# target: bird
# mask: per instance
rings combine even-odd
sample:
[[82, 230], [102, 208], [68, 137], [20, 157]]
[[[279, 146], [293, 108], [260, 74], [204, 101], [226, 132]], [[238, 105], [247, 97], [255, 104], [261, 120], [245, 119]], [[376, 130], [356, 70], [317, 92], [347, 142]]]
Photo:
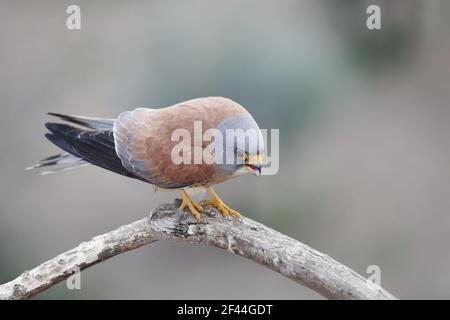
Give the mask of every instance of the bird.
[[[46, 158], [26, 169], [49, 168], [41, 174], [53, 173], [77, 168], [91, 164], [124, 176], [148, 183], [159, 189], [177, 189], [181, 194], [181, 202], [178, 210], [185, 211], [189, 210], [194, 217], [199, 218], [206, 205], [214, 206], [223, 216], [241, 217], [240, 213], [229, 206], [214, 191], [213, 186], [250, 172], [259, 177], [263, 166], [264, 142], [260, 128], [250, 113], [240, 104], [228, 98], [222, 97], [203, 97], [193, 99], [162, 108], [139, 108], [123, 112], [116, 118], [99, 118], [53, 113], [47, 113], [67, 123], [47, 122], [45, 125], [49, 132], [45, 136], [48, 140], [61, 149], [62, 153]], [[202, 202], [195, 201], [190, 195], [188, 190], [200, 188], [211, 196]], [[195, 161], [175, 162], [173, 157], [181, 155], [182, 159]], [[253, 132], [247, 135], [228, 135], [230, 132]], [[189, 138], [181, 139], [181, 135], [174, 138], [175, 132], [187, 134]], [[203, 139], [207, 131], [214, 133], [208, 141]], [[201, 161], [196, 161], [195, 155], [202, 155]], [[200, 129], [200, 142], [196, 135]]]

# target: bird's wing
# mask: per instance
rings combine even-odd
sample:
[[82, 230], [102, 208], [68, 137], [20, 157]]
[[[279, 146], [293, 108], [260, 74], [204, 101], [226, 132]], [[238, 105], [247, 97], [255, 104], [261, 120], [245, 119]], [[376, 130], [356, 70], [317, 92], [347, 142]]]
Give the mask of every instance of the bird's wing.
[[132, 111], [123, 112], [114, 123], [113, 131], [114, 135], [116, 152], [125, 168], [140, 177], [151, 183], [160, 187], [169, 189], [187, 187], [191, 185], [191, 181], [182, 181], [168, 175], [166, 168], [170, 165], [170, 136], [167, 136], [166, 127], [162, 118], [157, 115], [159, 111], [154, 109], [144, 108], [139, 108]]
[[52, 123], [46, 123], [46, 127], [50, 132], [45, 135], [50, 141], [71, 155], [70, 157], [59, 156], [55, 156], [46, 159], [38, 166], [63, 165], [67, 168], [81, 165], [84, 162], [88, 162], [98, 166], [125, 176], [143, 180], [145, 180], [124, 168], [119, 157], [116, 155], [113, 134], [112, 130], [87, 130], [76, 128], [66, 124]]
[[71, 115], [67, 115], [56, 113], [51, 112], [47, 114], [53, 116], [60, 118], [62, 120], [69, 122], [74, 123], [87, 128], [97, 130], [112, 130], [115, 119], [97, 118]]
[[143, 153], [145, 150], [145, 139], [140, 138], [140, 136], [144, 136], [148, 129], [147, 125], [144, 121], [145, 115], [153, 110], [141, 108], [133, 111], [122, 112], [114, 123], [113, 129], [115, 148], [116, 152], [125, 168], [134, 173], [147, 180], [151, 180], [151, 169], [145, 155]]

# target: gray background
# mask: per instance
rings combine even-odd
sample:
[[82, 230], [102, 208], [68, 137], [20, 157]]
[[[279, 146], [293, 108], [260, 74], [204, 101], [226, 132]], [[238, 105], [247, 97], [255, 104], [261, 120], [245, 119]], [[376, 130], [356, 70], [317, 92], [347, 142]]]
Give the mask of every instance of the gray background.
[[[369, 1], [382, 7], [382, 31], [370, 31], [365, 28], [367, 1], [126, 1], [0, 1], [0, 282], [5, 282], [53, 256], [97, 235], [145, 216], [155, 206], [179, 196], [174, 192], [153, 193], [151, 186], [91, 167], [45, 177], [23, 168], [59, 151], [44, 138], [47, 111], [103, 117], [111, 117], [138, 106], [162, 107], [199, 96], [222, 95], [233, 99], [247, 107], [262, 128], [280, 128], [280, 174], [259, 178], [248, 176], [219, 185], [216, 190], [231, 206], [247, 215], [322, 251], [365, 275], [367, 266], [375, 264], [381, 267], [382, 285], [400, 298], [450, 298], [450, 234], [449, 105], [450, 71], [449, 50], [450, 2], [443, 0], [415, 1]], [[63, 283], [37, 298], [321, 298], [316, 294], [250, 261], [215, 248], [174, 243], [157, 243], [109, 260], [82, 273], [82, 290], [68, 291]], [[72, 3], [82, 6], [82, 30], [70, 31], [65, 28], [66, 7]]]

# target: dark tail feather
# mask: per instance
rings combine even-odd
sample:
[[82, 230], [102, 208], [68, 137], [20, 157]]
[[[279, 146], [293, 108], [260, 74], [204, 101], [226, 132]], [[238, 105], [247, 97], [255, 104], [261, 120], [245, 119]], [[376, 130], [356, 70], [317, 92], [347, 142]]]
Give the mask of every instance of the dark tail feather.
[[67, 125], [55, 123], [46, 123], [45, 125], [51, 133], [45, 134], [45, 137], [54, 144], [62, 149], [67, 152], [73, 155], [81, 158], [81, 156], [77, 153], [76, 149], [71, 146], [67, 141], [68, 134], [71, 132], [81, 132], [81, 130]]
[[60, 118], [65, 121], [77, 124], [91, 129], [98, 130], [112, 130], [115, 119], [96, 118], [80, 116], [70, 115], [65, 115], [51, 112], [47, 114], [53, 116]]
[[46, 158], [41, 160], [38, 164], [26, 168], [26, 170], [30, 170], [39, 168], [50, 167], [48, 171], [43, 171], [42, 174], [48, 174], [57, 172], [61, 171], [65, 171], [81, 167], [90, 164], [78, 157], [65, 152], [60, 154], [52, 156]]
[[125, 176], [145, 181], [123, 167], [120, 159], [116, 154], [113, 134], [112, 130], [98, 130], [96, 131], [79, 129], [66, 124], [50, 123], [45, 124], [50, 133], [46, 134], [47, 139], [68, 153], [85, 161], [114, 172]]

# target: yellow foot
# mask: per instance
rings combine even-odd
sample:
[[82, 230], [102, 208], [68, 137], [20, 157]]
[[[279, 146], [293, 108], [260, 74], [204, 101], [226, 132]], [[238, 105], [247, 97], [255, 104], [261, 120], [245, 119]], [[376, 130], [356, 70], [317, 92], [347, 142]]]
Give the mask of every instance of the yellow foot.
[[207, 199], [202, 202], [206, 205], [211, 205], [218, 209], [221, 214], [226, 217], [230, 215], [235, 216], [233, 217], [239, 218], [241, 217], [240, 213], [234, 210], [225, 204], [217, 195], [212, 188], [207, 188], [207, 192], [212, 196], [212, 199]]
[[203, 207], [198, 203], [190, 198], [186, 191], [182, 190], [181, 189], [182, 201], [182, 202], [179, 208], [179, 209], [183, 211], [186, 207], [188, 207], [193, 215], [197, 218], [199, 218], [202, 211], [203, 211]]

